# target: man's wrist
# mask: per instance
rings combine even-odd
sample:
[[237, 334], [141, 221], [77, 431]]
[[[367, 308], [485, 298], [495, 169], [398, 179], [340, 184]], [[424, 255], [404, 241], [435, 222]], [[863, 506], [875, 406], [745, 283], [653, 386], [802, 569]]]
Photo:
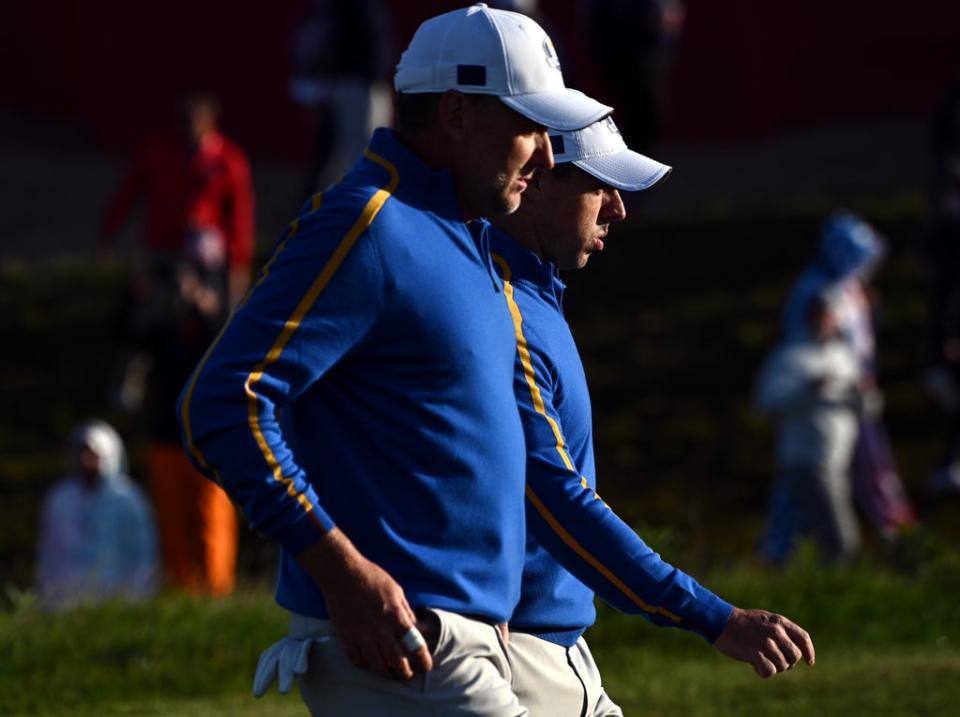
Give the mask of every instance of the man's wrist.
[[339, 586], [347, 582], [344, 578], [346, 574], [355, 573], [365, 559], [348, 538], [340, 529], [335, 527], [295, 556], [297, 560], [308, 574], [314, 579], [321, 591], [325, 593], [331, 586]]

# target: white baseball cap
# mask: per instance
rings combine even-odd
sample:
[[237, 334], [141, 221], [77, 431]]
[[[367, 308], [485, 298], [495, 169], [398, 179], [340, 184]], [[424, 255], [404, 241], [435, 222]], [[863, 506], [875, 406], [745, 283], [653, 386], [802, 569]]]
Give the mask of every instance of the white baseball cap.
[[469, 7], [433, 17], [421, 24], [401, 58], [394, 79], [395, 91], [405, 93], [437, 93], [454, 90], [469, 94], [484, 94], [497, 96], [512, 109], [532, 120], [548, 127], [569, 130], [582, 128], [609, 114], [613, 109], [575, 90], [565, 87], [558, 57], [549, 36], [534, 20], [522, 14], [489, 8], [482, 2]]
[[672, 171], [670, 167], [629, 149], [612, 118], [609, 116], [582, 129], [573, 131], [559, 131], [551, 129], [549, 133], [556, 164], [570, 162], [598, 179], [620, 190], [633, 191], [648, 189], [662, 180]]

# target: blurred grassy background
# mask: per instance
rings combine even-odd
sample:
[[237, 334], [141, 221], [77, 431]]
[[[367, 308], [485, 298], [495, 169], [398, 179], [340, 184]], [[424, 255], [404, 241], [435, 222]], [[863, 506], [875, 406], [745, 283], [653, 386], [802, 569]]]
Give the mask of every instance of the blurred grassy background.
[[[940, 450], [940, 414], [918, 386], [924, 363], [925, 286], [917, 249], [925, 222], [920, 192], [929, 172], [928, 117], [954, 69], [957, 41], [956, 3], [928, 3], [915, 9], [896, 3], [750, 3], [689, 3], [687, 26], [677, 50], [669, 123], [681, 130], [654, 153], [677, 170], [666, 185], [644, 193], [588, 270], [568, 277], [567, 310], [592, 383], [600, 493], [661, 553], [737, 603], [783, 611], [811, 629], [819, 647], [818, 665], [761, 683], [746, 667], [719, 659], [695, 637], [602, 610], [591, 639], [611, 692], [632, 715], [951, 715], [960, 701], [957, 606], [960, 499], [928, 496], [924, 481]], [[162, 118], [182, 90], [213, 89], [223, 96], [227, 133], [252, 153], [261, 239], [271, 240], [297, 207], [311, 130], [299, 108], [284, 99], [291, 32], [303, 1], [263, 7], [254, 4], [174, 2], [151, 8], [151, 27], [130, 33], [143, 8], [132, 3], [18, 3], [7, 7], [0, 86], [0, 345], [6, 348], [0, 390], [0, 715], [303, 715], [296, 696], [253, 701], [248, 686], [258, 652], [285, 629], [268, 587], [274, 577], [274, 548], [251, 531], [241, 531], [240, 572], [247, 590], [219, 603], [166, 595], [146, 605], [106, 605], [57, 616], [38, 613], [31, 594], [37, 514], [43, 492], [63, 471], [63, 439], [76, 421], [95, 414], [113, 422], [128, 441], [133, 478], [143, 481], [144, 421], [111, 411], [106, 395], [116, 357], [115, 322], [125, 278], [123, 266], [97, 267], [78, 258], [94, 250], [102, 209], [123, 175], [120, 156]], [[772, 464], [772, 428], [751, 409], [749, 396], [756, 369], [774, 339], [785, 291], [815, 248], [818, 223], [840, 197], [890, 237], [891, 254], [877, 279], [881, 295], [880, 360], [888, 423], [904, 481], [919, 510], [921, 524], [893, 551], [866, 527], [865, 558], [850, 572], [822, 571], [807, 552], [784, 573], [771, 573], [754, 564], [753, 548], [763, 520]], [[577, 2], [540, 4], [565, 41], [564, 70], [591, 83], [591, 59]], [[453, 2], [388, 2], [397, 11], [396, 54], [420, 20]], [[128, 246], [141, 238], [132, 224], [120, 239]], [[170, 53], [171, 36], [186, 50]]]
[[[679, 216], [647, 220], [641, 219], [611, 234], [605, 251], [582, 272], [568, 276], [567, 313], [583, 354], [593, 398], [600, 491], [622, 514], [669, 530], [681, 544], [683, 557], [705, 566], [750, 555], [764, 515], [772, 464], [772, 426], [751, 407], [750, 394], [759, 365], [777, 337], [781, 308], [789, 287], [816, 250], [819, 224], [829, 207], [808, 206], [725, 213], [719, 210], [694, 218]], [[940, 412], [919, 386], [925, 365], [926, 285], [919, 248], [925, 228], [919, 201], [907, 197], [880, 205], [855, 206], [887, 236], [891, 252], [876, 279], [881, 304], [878, 318], [880, 381], [886, 396], [886, 417], [904, 481], [933, 534], [957, 545], [957, 501], [933, 499], [926, 492], [926, 476], [940, 456]]]
[[[749, 556], [762, 521], [772, 465], [772, 430], [751, 408], [750, 391], [758, 365], [775, 339], [781, 306], [788, 287], [815, 249], [819, 224], [827, 206], [784, 206], [754, 211], [700, 210], [695, 219], [683, 214], [645, 219], [642, 206], [633, 208], [631, 220], [611, 233], [605, 252], [594, 257], [586, 270], [567, 275], [566, 311], [581, 348], [592, 393], [600, 493], [625, 517], [668, 539], [685, 561], [704, 566]], [[8, 262], [0, 267], [0, 344], [12, 348], [5, 362], [3, 384], [6, 409], [0, 416], [0, 522], [0, 584], [30, 585], [38, 503], [43, 491], [62, 471], [61, 443], [72, 424], [89, 415], [101, 415], [117, 424], [128, 442], [134, 478], [142, 478], [143, 427], [140, 420], [111, 411], [107, 399], [116, 353], [115, 324], [125, 276], [121, 267], [95, 268], [74, 259], [18, 264]], [[890, 240], [890, 255], [876, 280], [882, 302], [878, 328], [881, 381], [887, 400], [886, 415], [904, 480], [933, 536], [957, 547], [957, 500], [930, 500], [925, 492], [926, 476], [940, 453], [940, 414], [918, 385], [924, 365], [925, 283], [917, 249], [924, 229], [919, 201], [909, 198], [858, 207]], [[272, 571], [272, 549], [251, 533], [243, 535], [242, 569], [248, 577], [262, 577]]]
[[[889, 237], [891, 254], [876, 280], [882, 302], [879, 327], [881, 382], [887, 396], [887, 419], [904, 480], [920, 511], [921, 525], [893, 552], [868, 530], [864, 563], [849, 574], [818, 570], [809, 555], [785, 573], [769, 573], [753, 564], [753, 546], [762, 523], [772, 463], [772, 428], [751, 409], [749, 394], [758, 365], [776, 337], [780, 308], [789, 285], [813, 252], [825, 206], [781, 206], [757, 211], [713, 209], [646, 219], [640, 204], [585, 271], [567, 276], [566, 310], [584, 358], [593, 396], [600, 492], [665, 558], [695, 574], [735, 603], [783, 611], [811, 629], [821, 650], [818, 665], [761, 685], [745, 666], [726, 664], [694, 638], [603, 611], [591, 638], [613, 694], [631, 711], [648, 715], [831, 714], [948, 715], [958, 701], [958, 554], [960, 500], [927, 496], [924, 481], [940, 450], [939, 414], [918, 386], [924, 363], [925, 284], [917, 248], [924, 230], [920, 201], [906, 197], [881, 204], [853, 205]], [[125, 276], [121, 267], [94, 268], [72, 259], [0, 267], [0, 344], [8, 347], [2, 384], [7, 410], [0, 414], [0, 605], [0, 713], [101, 715], [302, 714], [298, 698], [252, 701], [248, 685], [258, 652], [283, 632], [282, 616], [272, 603], [273, 547], [248, 530], [241, 534], [241, 574], [252, 589], [219, 604], [168, 596], [147, 605], [92, 608], [57, 617], [36, 612], [30, 592], [37, 513], [42, 492], [62, 473], [62, 440], [75, 421], [94, 413], [114, 422], [128, 440], [134, 478], [142, 479], [142, 427], [137, 419], [111, 412], [106, 398], [116, 347], [113, 328]]]

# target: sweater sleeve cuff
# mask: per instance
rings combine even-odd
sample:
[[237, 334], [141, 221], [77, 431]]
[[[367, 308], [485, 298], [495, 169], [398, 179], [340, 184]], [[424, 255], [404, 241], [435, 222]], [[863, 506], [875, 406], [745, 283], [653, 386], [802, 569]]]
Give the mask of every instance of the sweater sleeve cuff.
[[[282, 548], [292, 555], [297, 555], [318, 541], [336, 526], [333, 520], [313, 499], [311, 503], [312, 509], [303, 512], [302, 516], [295, 521], [287, 524], [281, 529], [268, 536], [276, 540]], [[308, 496], [312, 499], [316, 496]]]
[[703, 637], [711, 644], [715, 642], [725, 627], [733, 611], [733, 606], [705, 588], [698, 586], [698, 598], [694, 604], [694, 614], [689, 617], [698, 626]]

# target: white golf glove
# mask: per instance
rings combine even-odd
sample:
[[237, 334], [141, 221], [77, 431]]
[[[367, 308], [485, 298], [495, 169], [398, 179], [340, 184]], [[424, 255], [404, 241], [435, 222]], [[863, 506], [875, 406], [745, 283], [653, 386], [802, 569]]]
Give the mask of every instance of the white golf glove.
[[328, 638], [316, 638], [296, 639], [287, 637], [271, 646], [261, 654], [255, 673], [253, 685], [253, 695], [258, 698], [265, 694], [274, 679], [278, 679], [279, 692], [286, 695], [291, 689], [295, 677], [305, 674], [308, 668], [309, 649], [315, 640], [320, 641]]

